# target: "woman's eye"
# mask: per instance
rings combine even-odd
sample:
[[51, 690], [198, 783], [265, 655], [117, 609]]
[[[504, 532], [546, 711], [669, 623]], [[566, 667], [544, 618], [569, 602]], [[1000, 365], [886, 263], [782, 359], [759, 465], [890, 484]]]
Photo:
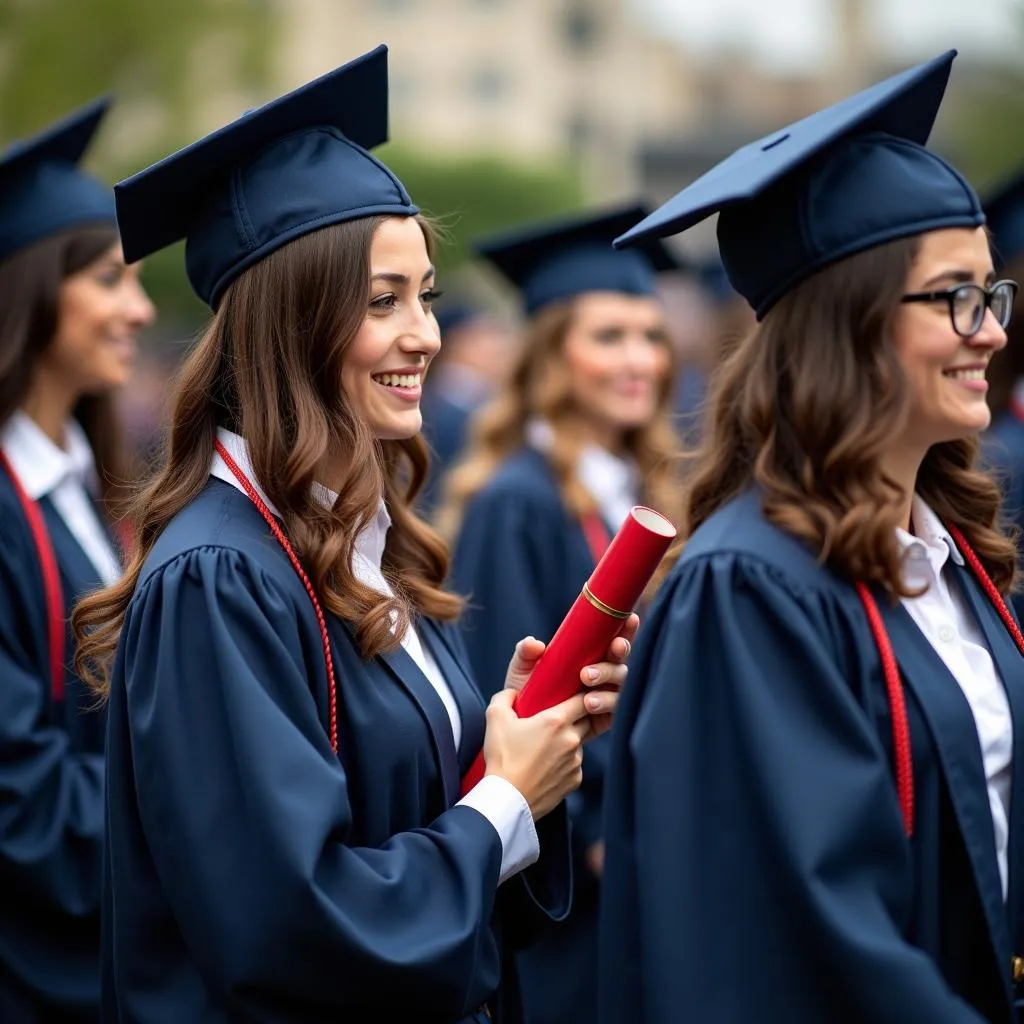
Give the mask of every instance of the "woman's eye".
[[392, 292], [373, 299], [370, 304], [373, 309], [380, 311], [387, 311], [394, 308], [397, 298]]
[[422, 303], [429, 306], [441, 298], [444, 292], [436, 289], [432, 288], [424, 291], [420, 297]]

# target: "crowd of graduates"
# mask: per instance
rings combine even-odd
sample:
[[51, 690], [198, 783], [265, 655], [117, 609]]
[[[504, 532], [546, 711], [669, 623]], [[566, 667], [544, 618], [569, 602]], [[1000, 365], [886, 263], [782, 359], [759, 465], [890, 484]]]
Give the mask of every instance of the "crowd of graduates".
[[[0, 1023], [417, 1021], [426, 1024], [739, 1024], [744, 1021], [1013, 1024], [1024, 1001], [1024, 726], [1024, 645], [1016, 598], [1024, 504], [1024, 322], [1013, 306], [1024, 262], [1024, 173], [987, 197], [926, 144], [955, 63], [950, 51], [744, 147], [656, 209], [637, 198], [476, 240], [476, 257], [518, 295], [515, 323], [445, 292], [435, 268], [441, 233], [374, 149], [387, 139], [388, 51], [382, 46], [255, 110], [110, 188], [79, 166], [110, 105], [98, 100], [0, 152]], [[680, 537], [642, 603], [594, 666], [581, 665], [578, 694], [528, 719], [513, 701], [614, 535], [637, 504], [667, 515]], [[166, 437], [147, 477], [135, 474], [121, 408], [154, 308], [145, 290], [145, 258], [183, 238], [187, 279], [211, 317], [174, 378]], [[717, 214], [717, 256], [697, 266], [666, 240]], [[462, 779], [482, 750], [486, 774], [463, 793]]]

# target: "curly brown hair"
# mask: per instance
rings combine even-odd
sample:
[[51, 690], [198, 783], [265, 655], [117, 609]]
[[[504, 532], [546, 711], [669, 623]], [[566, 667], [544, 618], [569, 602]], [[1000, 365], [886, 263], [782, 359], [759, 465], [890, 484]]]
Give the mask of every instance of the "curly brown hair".
[[[568, 369], [561, 351], [575, 312], [572, 300], [553, 303], [538, 312], [529, 323], [519, 358], [502, 390], [475, 418], [465, 456], [450, 474], [445, 487], [446, 500], [435, 521], [443, 535], [451, 539], [457, 534], [466, 506], [498, 470], [503, 462], [526, 443], [526, 428], [531, 418], [540, 417], [552, 426], [555, 440], [547, 455], [566, 506], [579, 517], [597, 511], [595, 500], [577, 479], [576, 464], [584, 442], [574, 428], [575, 412]], [[625, 447], [636, 461], [642, 480], [643, 500], [677, 523], [680, 517], [678, 463], [680, 442], [671, 425], [670, 406], [674, 367], [671, 362], [659, 395], [656, 415], [650, 423], [626, 434]], [[665, 345], [672, 358], [672, 349], [666, 334]]]
[[[837, 262], [797, 285], [775, 305], [722, 364], [709, 394], [706, 440], [695, 457], [685, 497], [682, 543], [668, 557], [673, 560], [688, 536], [717, 510], [753, 484], [761, 490], [765, 515], [772, 523], [807, 542], [825, 564], [849, 578], [878, 582], [895, 597], [909, 594], [900, 577], [901, 552], [895, 534], [907, 497], [899, 483], [884, 473], [883, 458], [906, 427], [910, 406], [907, 384], [892, 337], [895, 314], [920, 243], [916, 237], [888, 243]], [[998, 526], [1001, 498], [996, 482], [975, 467], [978, 440], [969, 438], [934, 445], [928, 452], [917, 475], [916, 490], [942, 520], [961, 528], [998, 588], [1004, 593], [1012, 589], [1016, 571], [1016, 548]]]
[[[176, 389], [166, 466], [136, 502], [139, 547], [122, 581], [79, 602], [72, 617], [78, 644], [76, 667], [99, 693], [106, 692], [109, 668], [142, 566], [164, 528], [207, 484], [218, 425], [246, 438], [256, 479], [282, 517], [285, 532], [307, 570], [326, 609], [356, 626], [357, 641], [365, 658], [396, 647], [415, 613], [446, 621], [458, 616], [462, 602], [441, 588], [448, 569], [448, 549], [440, 537], [414, 514], [412, 503], [426, 476], [429, 454], [422, 438], [379, 442], [352, 409], [340, 385], [342, 364], [366, 313], [370, 297], [370, 248], [375, 230], [385, 218], [373, 217], [330, 226], [297, 238], [243, 272], [226, 291], [215, 316], [182, 370]], [[389, 599], [357, 580], [351, 568], [356, 536], [374, 517], [383, 497], [393, 520], [383, 558], [383, 570], [396, 595]], [[340, 496], [332, 509], [322, 506], [310, 492], [328, 464], [342, 467], [329, 481]], [[427, 221], [418, 217], [432, 255], [434, 232]]]

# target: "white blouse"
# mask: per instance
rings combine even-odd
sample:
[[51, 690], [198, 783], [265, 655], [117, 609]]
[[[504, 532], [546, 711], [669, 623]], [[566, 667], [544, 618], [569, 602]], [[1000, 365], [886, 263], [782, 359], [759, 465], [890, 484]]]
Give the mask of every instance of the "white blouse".
[[1008, 699], [981, 630], [957, 585], [950, 586], [949, 559], [961, 566], [965, 563], [953, 540], [939, 518], [922, 499], [915, 494], [911, 510], [916, 537], [901, 529], [896, 532], [906, 555], [902, 577], [910, 587], [928, 586], [920, 596], [902, 598], [902, 603], [958, 683], [971, 708], [980, 742], [995, 836], [997, 860], [1005, 900], [1008, 889], [1008, 865], [1009, 813], [1013, 750], [1013, 730]]
[[[501, 839], [503, 849], [499, 884], [537, 861], [540, 850], [535, 825], [528, 803], [515, 786], [502, 777], [491, 775], [485, 777], [458, 803], [475, 809], [490, 821]], [[391, 519], [383, 501], [375, 518], [357, 537], [353, 557], [353, 574], [365, 585], [388, 597], [395, 596], [382, 571], [382, 560]], [[460, 746], [462, 731], [461, 716], [454, 696], [438, 665], [411, 624], [401, 639], [401, 644], [436, 691], [449, 715], [456, 749]], [[220, 427], [218, 438], [274, 515], [278, 514], [255, 479], [246, 443], [241, 436]], [[219, 454], [215, 452], [210, 471], [212, 476], [230, 484], [244, 493], [244, 489]], [[326, 506], [333, 507], [338, 494], [320, 485], [314, 485], [314, 496]]]
[[79, 423], [72, 418], [65, 425], [66, 449], [57, 446], [27, 414], [19, 410], [12, 415], [0, 434], [0, 444], [28, 497], [35, 501], [48, 497], [59, 515], [92, 564], [102, 582], [108, 586], [120, 578], [122, 570], [119, 558], [98, 515], [92, 499], [98, 493], [98, 481], [92, 449]]
[[[578, 457], [575, 469], [579, 481], [596, 503], [603, 519], [612, 529], [617, 530], [626, 519], [631, 509], [637, 504], [640, 490], [640, 475], [638, 467], [632, 460], [619, 456], [596, 444], [587, 444]], [[554, 443], [554, 432], [550, 423], [541, 419], [533, 419], [526, 426], [526, 439], [529, 445], [541, 453], [549, 453]]]

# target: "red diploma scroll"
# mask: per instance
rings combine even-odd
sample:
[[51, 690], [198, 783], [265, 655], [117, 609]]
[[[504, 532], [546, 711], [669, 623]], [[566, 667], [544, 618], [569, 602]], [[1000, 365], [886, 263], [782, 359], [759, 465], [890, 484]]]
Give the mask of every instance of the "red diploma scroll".
[[[597, 565], [587, 583], [562, 622], [517, 698], [514, 707], [519, 717], [529, 717], [565, 701], [581, 690], [580, 673], [585, 666], [603, 661], [609, 645], [640, 598], [676, 534], [676, 530], [664, 516], [648, 508], [638, 506], [633, 508]], [[485, 764], [482, 751], [462, 781], [463, 796], [484, 776]]]

